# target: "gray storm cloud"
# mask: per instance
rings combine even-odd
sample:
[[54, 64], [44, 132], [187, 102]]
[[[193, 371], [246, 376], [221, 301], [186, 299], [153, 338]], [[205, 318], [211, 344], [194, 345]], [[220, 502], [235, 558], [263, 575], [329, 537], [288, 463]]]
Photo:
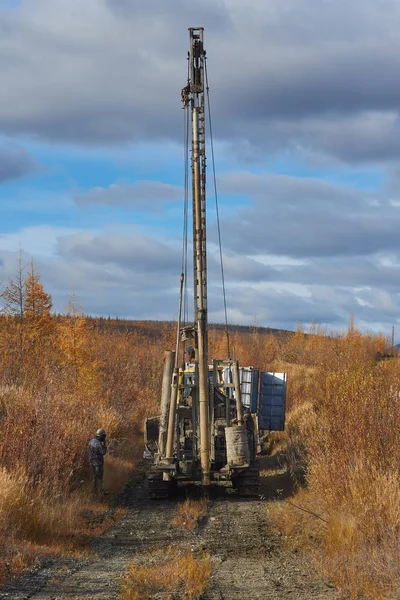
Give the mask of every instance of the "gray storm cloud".
[[0, 184], [30, 175], [39, 169], [39, 165], [31, 155], [24, 149], [16, 143], [8, 142], [0, 145]]
[[[184, 84], [188, 25], [205, 25], [216, 135], [223, 140], [244, 140], [267, 151], [295, 143], [350, 160], [381, 159], [382, 149], [391, 156], [399, 156], [398, 109], [400, 102], [400, 84], [396, 74], [400, 67], [399, 37], [400, 16], [395, 1], [356, 0], [352, 3], [309, 0], [270, 1], [250, 0], [244, 5], [236, 0], [216, 1], [152, 0], [148, 2], [120, 0], [26, 0], [18, 10], [0, 12], [0, 66], [4, 77], [0, 93], [0, 129], [3, 133], [39, 136], [44, 139], [85, 144], [108, 144], [129, 141], [175, 139], [181, 132], [179, 90]], [[363, 137], [358, 147], [354, 140], [355, 130]]]
[[250, 173], [232, 173], [221, 176], [221, 188], [225, 193], [247, 195], [252, 201], [240, 210], [237, 220], [227, 220], [226, 227], [229, 231], [227, 242], [231, 248], [237, 251], [245, 247], [249, 254], [281, 254], [297, 258], [370, 255], [380, 251], [395, 251], [398, 247], [398, 234], [400, 227], [400, 207], [391, 203], [382, 195], [350, 187], [335, 185], [316, 179], [274, 175], [258, 175]]

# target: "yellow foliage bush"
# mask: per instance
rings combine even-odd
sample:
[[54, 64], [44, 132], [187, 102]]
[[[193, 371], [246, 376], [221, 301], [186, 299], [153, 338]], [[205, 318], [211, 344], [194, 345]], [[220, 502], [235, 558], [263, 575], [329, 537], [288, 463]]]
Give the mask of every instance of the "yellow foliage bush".
[[103, 404], [97, 411], [97, 419], [100, 426], [106, 430], [108, 439], [112, 438], [117, 437], [124, 432], [124, 420], [121, 414], [112, 406]]
[[121, 596], [122, 600], [147, 600], [155, 594], [162, 593], [175, 594], [179, 592], [183, 593], [188, 600], [198, 600], [207, 587], [211, 574], [211, 562], [210, 557], [206, 552], [196, 557], [188, 548], [178, 551], [168, 548], [166, 552], [149, 556], [145, 564], [131, 563], [122, 585]]
[[0, 467], [0, 530], [16, 534], [23, 528], [27, 518], [29, 518], [32, 512], [28, 498], [28, 478], [23, 469], [18, 468], [10, 474], [4, 467]]
[[70, 497], [67, 502], [57, 501], [47, 496], [43, 490], [33, 488], [24, 469], [20, 467], [11, 473], [0, 467], [0, 531], [7, 532], [9, 538], [21, 538], [35, 540], [52, 540], [70, 534], [74, 531], [79, 520], [80, 508], [82, 504], [82, 497]]
[[[292, 408], [287, 420], [287, 451], [290, 464], [306, 463], [307, 489], [294, 499], [296, 503], [322, 516], [326, 524], [288, 504], [273, 508], [271, 515], [280, 528], [290, 537], [296, 537], [296, 522], [304, 535], [297, 536], [300, 546], [313, 547], [315, 556], [326, 575], [333, 580], [342, 592], [353, 598], [361, 596], [373, 600], [391, 598], [400, 588], [400, 552], [397, 540], [400, 530], [400, 364], [398, 358], [377, 362], [374, 355], [382, 350], [382, 338], [362, 334], [351, 325], [346, 335], [333, 337], [324, 341], [307, 339], [302, 353], [297, 335], [297, 356], [303, 362], [303, 371], [312, 358], [313, 366], [300, 388], [297, 379], [302, 370], [296, 367], [290, 370], [295, 380], [289, 387], [289, 403]], [[313, 545], [308, 543], [308, 535], [312, 535]], [[314, 543], [317, 528], [319, 544]]]
[[172, 524], [182, 529], [192, 530], [195, 529], [198, 524], [200, 519], [206, 515], [208, 507], [208, 502], [205, 498], [198, 500], [188, 498], [184, 502], [179, 504], [177, 508], [177, 516], [172, 520]]
[[[144, 335], [109, 329], [94, 328], [82, 314], [69, 317], [52, 317], [52, 343], [32, 344], [28, 344], [24, 325], [15, 317], [0, 317], [0, 418], [2, 434], [0, 440], [0, 541], [9, 544], [12, 537], [19, 543], [26, 539], [47, 543], [61, 541], [69, 547], [74, 538], [80, 543], [85, 526], [79, 516], [83, 507], [93, 502], [87, 496], [91, 475], [87, 455], [88, 441], [99, 427], [105, 428], [111, 443], [110, 452], [106, 459], [105, 488], [114, 493], [120, 492], [132, 473], [135, 463], [143, 452], [142, 430], [144, 417], [157, 413], [161, 384], [162, 356], [153, 340]], [[168, 337], [171, 331], [168, 327], [162, 334]]]
[[[45, 326], [32, 314], [25, 324], [13, 311], [0, 318], [0, 521], [3, 530], [15, 536], [43, 539], [58, 531], [62, 536], [75, 531], [79, 503], [90, 475], [87, 458], [87, 443], [97, 428], [104, 427], [113, 443], [107, 458], [105, 484], [116, 492], [129, 475], [131, 467], [142, 452], [143, 419], [158, 414], [162, 375], [163, 349], [174, 348], [175, 324], [113, 322], [103, 319], [89, 320], [71, 304], [68, 315], [50, 317], [47, 309]], [[398, 539], [400, 523], [400, 368], [398, 359], [376, 362], [376, 352], [384, 353], [385, 341], [381, 336], [363, 335], [351, 323], [347, 334], [329, 336], [314, 326], [307, 335], [299, 325], [296, 332], [274, 337], [255, 327], [252, 332], [235, 332], [231, 337], [231, 349], [241, 364], [288, 373], [288, 387], [287, 452], [292, 472], [302, 468], [307, 478], [308, 491], [299, 500], [323, 515], [328, 524], [317, 528], [322, 566], [346, 594], [354, 597], [362, 593], [375, 600], [397, 593], [396, 585], [400, 586]], [[210, 331], [210, 358], [225, 357], [226, 342], [223, 331]], [[315, 526], [312, 516], [303, 517], [304, 532], [314, 536]], [[299, 512], [291, 507], [285, 528], [290, 532]], [[164, 565], [172, 573], [180, 556]], [[189, 521], [185, 507], [180, 517]], [[79, 491], [77, 502], [70, 493]]]

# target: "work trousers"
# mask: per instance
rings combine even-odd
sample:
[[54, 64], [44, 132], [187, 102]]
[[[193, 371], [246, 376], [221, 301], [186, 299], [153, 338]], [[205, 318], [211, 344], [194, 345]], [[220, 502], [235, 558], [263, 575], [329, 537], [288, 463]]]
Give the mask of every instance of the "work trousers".
[[94, 475], [94, 490], [95, 492], [99, 492], [103, 491], [103, 481], [104, 467], [104, 463], [95, 462], [97, 463], [92, 462], [92, 467]]

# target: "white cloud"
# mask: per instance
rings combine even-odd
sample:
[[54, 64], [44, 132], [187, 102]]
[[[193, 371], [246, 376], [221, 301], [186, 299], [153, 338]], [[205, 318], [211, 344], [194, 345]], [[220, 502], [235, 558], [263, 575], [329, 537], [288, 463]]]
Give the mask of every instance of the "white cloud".
[[136, 181], [133, 183], [123, 182], [112, 184], [107, 187], [94, 187], [85, 192], [79, 192], [74, 195], [75, 202], [80, 205], [107, 205], [111, 207], [122, 207], [128, 209], [133, 209], [153, 211], [159, 210], [163, 202], [170, 201], [175, 201], [183, 198], [183, 190], [178, 186], [156, 181]]
[[70, 228], [49, 226], [50, 225], [40, 225], [23, 228], [19, 231], [10, 233], [0, 233], [0, 251], [4, 251], [9, 253], [13, 253], [17, 250], [19, 246], [23, 249], [26, 254], [34, 258], [47, 257], [53, 256], [57, 249], [60, 238], [69, 234], [70, 235], [78, 231]]
[[[4, 281], [15, 275], [18, 255], [16, 242], [21, 240], [26, 259], [33, 255], [46, 289], [52, 294], [56, 310], [64, 310], [73, 286], [85, 311], [92, 314], [137, 318], [176, 319], [180, 265], [180, 246], [173, 238], [160, 241], [152, 234], [133, 227], [122, 227], [99, 231], [73, 231], [60, 228], [30, 228], [12, 236], [1, 236], [0, 241], [0, 279]], [[316, 277], [316, 265], [312, 262], [305, 264], [293, 264], [282, 270], [281, 266], [258, 265], [265, 271], [252, 270], [255, 261], [246, 256], [245, 252], [226, 262], [226, 285], [230, 323], [255, 324], [292, 329], [298, 320], [306, 324], [314, 320], [331, 328], [344, 328], [348, 322], [350, 314], [355, 314], [356, 320], [371, 329], [383, 329], [389, 332], [392, 323], [396, 323], [400, 312], [400, 298], [397, 287], [383, 289], [380, 278], [374, 283], [374, 265], [364, 272], [364, 284], [354, 285], [356, 279], [346, 272], [345, 260], [340, 265], [321, 263], [324, 276]], [[223, 303], [218, 266], [210, 257], [209, 282], [209, 298], [210, 322], [223, 321]], [[189, 295], [192, 282], [189, 278]], [[345, 274], [339, 278], [341, 270]]]

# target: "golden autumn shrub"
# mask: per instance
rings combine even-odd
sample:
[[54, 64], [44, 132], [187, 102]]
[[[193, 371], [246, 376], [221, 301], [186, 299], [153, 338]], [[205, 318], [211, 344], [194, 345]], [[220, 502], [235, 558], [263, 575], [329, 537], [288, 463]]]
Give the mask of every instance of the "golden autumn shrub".
[[[297, 352], [304, 364], [289, 368], [289, 404], [292, 408], [287, 420], [287, 450], [290, 463], [304, 462], [306, 468], [307, 488], [300, 494], [298, 502], [312, 512], [323, 516], [327, 525], [316, 527], [316, 518], [291, 506], [275, 511], [277, 523], [287, 529], [287, 523], [301, 523], [301, 530], [313, 536], [317, 528], [319, 544], [313, 543], [314, 553], [321, 568], [336, 584], [343, 593], [355, 598], [360, 596], [373, 600], [380, 600], [393, 597], [400, 587], [400, 549], [397, 541], [400, 528], [400, 363], [397, 357], [384, 361], [376, 361], [376, 354], [384, 350], [382, 336], [363, 335], [351, 325], [346, 335], [336, 336], [322, 340], [311, 336], [304, 339], [305, 353]], [[310, 364], [307, 378], [304, 370]], [[309, 549], [308, 541], [304, 539], [305, 546]]]
[[[98, 319], [89, 319], [80, 312], [73, 297], [65, 315], [51, 315], [51, 298], [43, 289], [33, 263], [27, 273], [21, 264], [15, 280], [8, 283], [1, 294], [3, 313], [0, 318], [0, 526], [12, 536], [43, 540], [59, 531], [74, 532], [74, 521], [90, 478], [87, 457], [88, 440], [99, 427], [106, 428], [111, 443], [106, 465], [105, 486], [117, 493], [143, 449], [143, 420], [158, 413], [161, 388], [164, 350], [175, 348], [175, 324]], [[350, 598], [362, 594], [372, 600], [394, 597], [400, 587], [398, 536], [400, 532], [400, 368], [397, 357], [384, 361], [376, 361], [377, 353], [384, 354], [386, 341], [382, 336], [360, 333], [352, 322], [346, 334], [333, 336], [313, 325], [308, 334], [299, 326], [295, 333], [282, 332], [278, 337], [255, 326], [252, 330], [230, 332], [230, 353], [243, 364], [267, 370], [284, 371], [288, 374], [287, 458], [292, 472], [304, 471], [308, 488], [302, 490], [299, 501], [325, 518], [327, 525], [318, 524], [318, 560], [323, 570]], [[210, 359], [227, 357], [227, 338], [223, 329], [210, 329]], [[286, 515], [278, 517], [288, 531], [295, 531], [296, 508]], [[315, 531], [312, 516], [301, 516], [301, 531]], [[138, 570], [137, 577], [145, 577], [147, 572]], [[188, 573], [196, 570], [196, 566], [188, 565]]]
[[182, 591], [188, 600], [199, 600], [209, 584], [211, 573], [211, 558], [206, 552], [195, 557], [190, 548], [185, 547], [179, 550], [165, 549], [161, 554], [156, 552], [150, 555], [146, 564], [137, 564], [134, 560], [129, 566], [128, 571], [122, 583], [121, 600], [144, 600], [160, 594], [166, 597], [173, 597]]

